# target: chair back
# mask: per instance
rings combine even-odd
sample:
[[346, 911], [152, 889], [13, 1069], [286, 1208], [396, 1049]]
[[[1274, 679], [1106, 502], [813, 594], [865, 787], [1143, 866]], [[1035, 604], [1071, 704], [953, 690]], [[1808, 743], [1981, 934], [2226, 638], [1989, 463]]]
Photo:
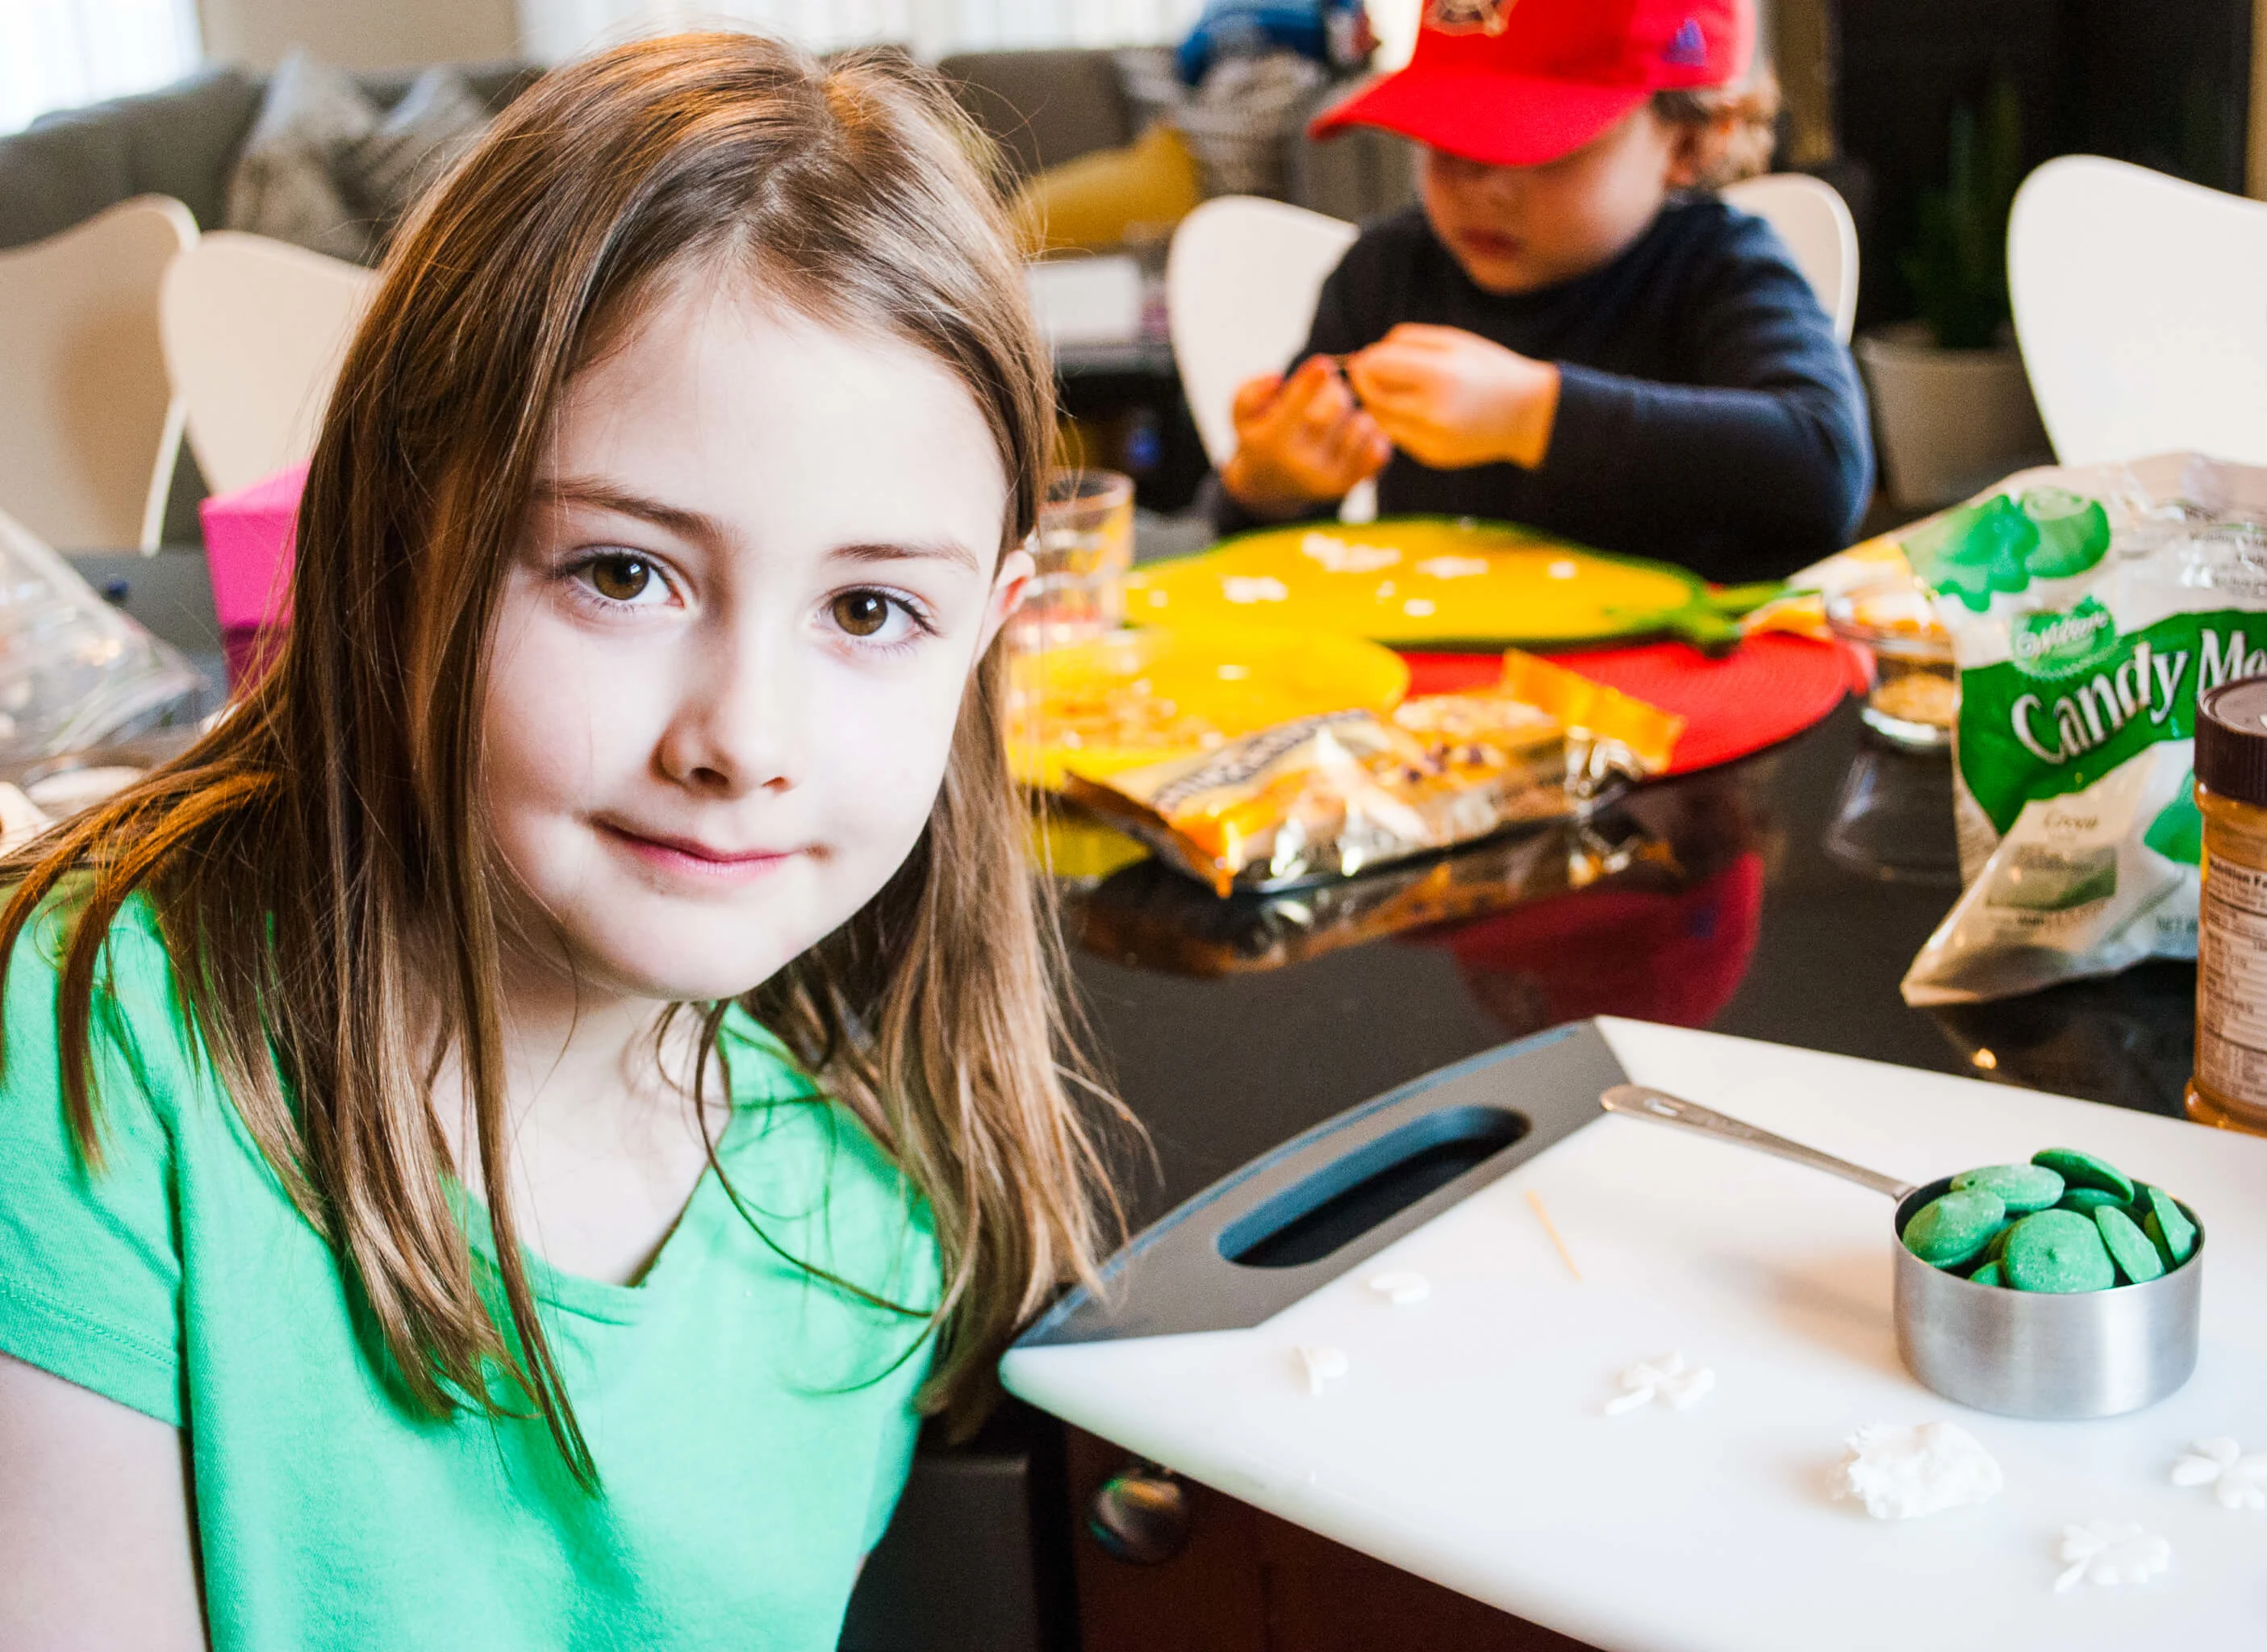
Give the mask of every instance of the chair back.
[[192, 451], [214, 494], [231, 493], [311, 456], [346, 347], [376, 283], [372, 271], [268, 238], [216, 231], [174, 262], [165, 281], [161, 312], [165, 361], [187, 407], [187, 433]]
[[0, 505], [45, 543], [66, 549], [156, 549], [181, 435], [182, 407], [170, 385], [159, 336], [159, 290], [166, 267], [198, 238], [188, 209], [168, 197], [148, 195], [117, 203], [66, 231], [0, 254]]
[[1255, 376], [1284, 369], [1307, 336], [1322, 283], [1357, 237], [1356, 226], [1299, 207], [1255, 196], [1223, 196], [1201, 204], [1180, 222], [1172, 239], [1167, 263], [1166, 292], [1170, 332], [1183, 390], [1207, 452], [1216, 466], [1234, 452], [1236, 442], [1231, 410], [1236, 387]]
[[1859, 285], [1859, 249], [1853, 220], [1840, 194], [1823, 180], [1805, 174], [1786, 173], [1753, 178], [1728, 186], [1719, 193], [1727, 203], [1766, 221], [1786, 246], [1834, 327], [1838, 341], [1846, 344], [1852, 335]]
[[2104, 158], [2076, 155], [2047, 161], [2018, 191], [2009, 225], [2008, 263], [2014, 324], [2039, 410], [2058, 458], [2065, 464], [2124, 460], [2163, 451], [2190, 450], [2253, 465], [2267, 464], [2267, 303], [2261, 298], [2260, 270], [2267, 266], [2267, 206]]

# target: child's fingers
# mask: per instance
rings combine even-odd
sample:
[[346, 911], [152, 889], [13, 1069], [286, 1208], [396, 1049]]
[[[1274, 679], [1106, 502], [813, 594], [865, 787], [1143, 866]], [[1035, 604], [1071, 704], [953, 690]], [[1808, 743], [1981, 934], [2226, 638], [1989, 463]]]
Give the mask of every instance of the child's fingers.
[[1231, 405], [1232, 420], [1240, 427], [1256, 421], [1273, 405], [1284, 388], [1285, 381], [1281, 374], [1270, 372], [1246, 380], [1236, 388]]
[[1435, 364], [1425, 354], [1387, 344], [1376, 346], [1348, 363], [1348, 377], [1354, 391], [1366, 404], [1377, 400], [1422, 393], [1436, 377]]
[[1302, 364], [1284, 382], [1280, 393], [1258, 417], [1254, 432], [1261, 439], [1275, 443], [1295, 440], [1309, 431], [1318, 419], [1326, 426], [1341, 410], [1332, 405], [1333, 399], [1344, 400], [1347, 393], [1329, 364], [1312, 359]]
[[1327, 440], [1358, 409], [1352, 393], [1343, 383], [1333, 377], [1306, 399], [1302, 422], [1302, 432], [1313, 440]]
[[1374, 419], [1359, 412], [1347, 419], [1332, 437], [1325, 462], [1333, 477], [1350, 486], [1381, 466], [1391, 446]]
[[1399, 350], [1435, 355], [1457, 349], [1474, 342], [1478, 336], [1464, 329], [1434, 325], [1405, 322], [1395, 326], [1374, 349], [1386, 346]]

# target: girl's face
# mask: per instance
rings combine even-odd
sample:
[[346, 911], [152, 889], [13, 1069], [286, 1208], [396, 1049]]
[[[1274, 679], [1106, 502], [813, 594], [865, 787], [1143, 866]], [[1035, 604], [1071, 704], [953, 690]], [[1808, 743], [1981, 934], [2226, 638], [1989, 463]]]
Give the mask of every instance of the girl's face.
[[569, 388], [524, 543], [505, 580], [483, 721], [485, 803], [496, 848], [539, 909], [518, 914], [537, 964], [572, 969], [595, 992], [659, 1001], [716, 1000], [749, 991], [852, 916], [878, 892], [915, 845], [936, 797], [971, 670], [1015, 605], [1031, 565], [1022, 551], [1000, 555], [1009, 487], [985, 416], [951, 371], [913, 345], [805, 320], [703, 283], [684, 282]]
[[1499, 297], [1533, 291], [1580, 276], [1610, 261], [1640, 236], [1661, 209], [1669, 188], [1690, 183], [1693, 169], [1680, 132], [1644, 105], [1592, 143], [1555, 161], [1530, 166], [1493, 166], [1427, 148], [1420, 162], [1420, 191], [1431, 228], [1477, 286]]

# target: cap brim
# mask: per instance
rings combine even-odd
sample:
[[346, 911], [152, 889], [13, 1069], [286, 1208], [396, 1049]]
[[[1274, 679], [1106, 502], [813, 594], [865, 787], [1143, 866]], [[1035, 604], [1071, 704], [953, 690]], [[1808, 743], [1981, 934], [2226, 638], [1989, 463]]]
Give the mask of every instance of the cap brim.
[[1643, 86], [1595, 84], [1420, 63], [1388, 77], [1316, 118], [1308, 130], [1317, 139], [1356, 125], [1391, 130], [1433, 148], [1488, 165], [1530, 165], [1559, 159], [1597, 138], [1651, 96]]

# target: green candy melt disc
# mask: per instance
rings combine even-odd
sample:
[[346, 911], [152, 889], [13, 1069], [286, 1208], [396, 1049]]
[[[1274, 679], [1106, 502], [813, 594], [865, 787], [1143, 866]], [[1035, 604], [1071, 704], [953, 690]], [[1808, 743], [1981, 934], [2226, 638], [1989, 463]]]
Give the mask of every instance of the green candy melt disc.
[[2009, 1214], [2027, 1214], [2050, 1208], [2065, 1195], [2065, 1179], [2053, 1169], [2033, 1164], [1988, 1165], [1965, 1171], [1953, 1178], [1952, 1186], [1955, 1191], [1981, 1186], [1999, 1195]]
[[2128, 1283], [2146, 1283], [2165, 1274], [2166, 1263], [2157, 1246], [2122, 1208], [2104, 1205], [2091, 1213], [2103, 1243], [2118, 1272]]
[[2136, 1193], [2133, 1181], [2105, 1161], [2075, 1149], [2050, 1148], [2033, 1154], [2032, 1163], [2059, 1173], [2070, 1188], [2095, 1188], [2115, 1193], [2121, 1201], [2130, 1201]]
[[2168, 1267], [2176, 1267], [2189, 1260], [2196, 1247], [2198, 1232], [2194, 1223], [2175, 1200], [2159, 1188], [2146, 1187], [2145, 1198], [2148, 1209], [2141, 1225], [2146, 1235], [2160, 1252]]
[[2047, 1210], [2021, 1218], [2010, 1234], [2000, 1262], [2010, 1285], [2020, 1290], [2061, 1295], [2110, 1289], [2117, 1283], [2117, 1273], [2095, 1221], [2076, 1212]]
[[1981, 1187], [1951, 1191], [1922, 1207], [1908, 1222], [1902, 1237], [1909, 1250], [1922, 1260], [1940, 1268], [1953, 1268], [1982, 1254], [2007, 1222], [2007, 1208], [1997, 1194]]
[[2115, 1193], [2102, 1188], [2068, 1188], [2058, 1202], [2058, 1208], [2088, 1215], [2097, 1208], [2104, 1207], [2124, 1208], [2128, 1202]]

